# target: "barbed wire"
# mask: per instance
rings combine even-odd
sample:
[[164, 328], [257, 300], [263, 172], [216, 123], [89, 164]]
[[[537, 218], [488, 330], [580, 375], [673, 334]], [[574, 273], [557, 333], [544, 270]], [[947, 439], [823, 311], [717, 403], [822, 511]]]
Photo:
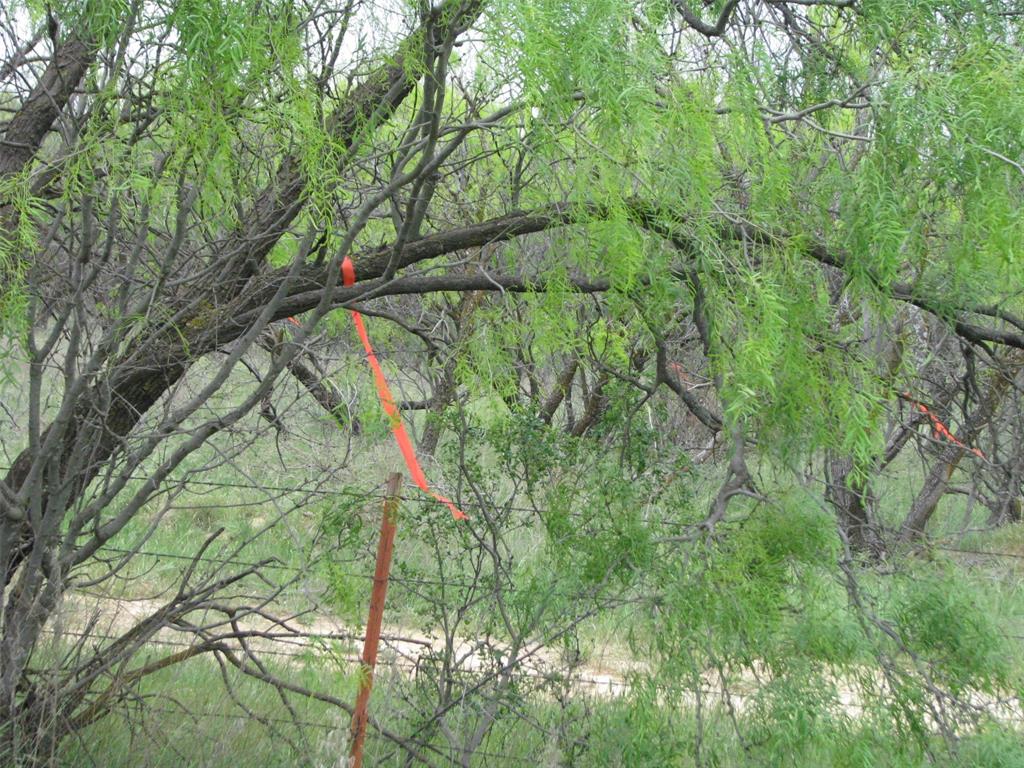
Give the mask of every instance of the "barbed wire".
[[[357, 665], [362, 662], [360, 653], [335, 653], [310, 645], [303, 651], [269, 649], [251, 647], [256, 643], [294, 643], [307, 638], [330, 637], [335, 640], [334, 633], [304, 633], [291, 638], [269, 637], [257, 634], [244, 638], [251, 645], [247, 650], [242, 648], [238, 638], [232, 636], [205, 638], [197, 635], [197, 643], [163, 638], [149, 638], [144, 644], [177, 649], [190, 649], [213, 643], [239, 642], [239, 649], [256, 656], [267, 655], [306, 661], [318, 657], [328, 660], [342, 660]], [[623, 677], [595, 678], [570, 672], [564, 673], [545, 672], [524, 666], [518, 672], [523, 677], [548, 683], [580, 684], [596, 688], [605, 688], [611, 691], [628, 689], [632, 685]], [[395, 651], [396, 656], [378, 657], [377, 666], [418, 674], [430, 668], [423, 662], [429, 663], [432, 659], [421, 657], [411, 658]], [[109, 642], [122, 639], [123, 635], [93, 632], [84, 632], [68, 629], [45, 628], [41, 632], [56, 638], [66, 636], [87, 640], [100, 640]], [[407, 638], [391, 635], [381, 635], [381, 640], [387, 644], [399, 642], [410, 642]], [[474, 669], [455, 666], [454, 673], [486, 674], [488, 670]], [[653, 689], [663, 692], [670, 692], [678, 687], [654, 684]], [[167, 626], [160, 630], [190, 635], [188, 630]], [[364, 636], [353, 633], [348, 638], [354, 641], [362, 640]], [[702, 693], [714, 693], [709, 688]], [[741, 699], [748, 694], [736, 694]], [[210, 647], [209, 652], [214, 652], [216, 648]]]
[[[260, 714], [252, 715], [240, 712], [220, 712], [205, 710], [187, 710], [183, 708], [173, 708], [148, 705], [146, 711], [161, 714], [177, 715], [192, 720], [204, 718], [250, 722], [256, 719], [258, 722], [310, 728], [328, 732], [339, 731], [348, 732], [351, 724], [346, 720], [335, 724], [294, 719]], [[476, 749], [471, 752], [471, 757], [493, 758], [524, 765], [538, 765], [536, 759]], [[444, 751], [444, 747], [434, 745], [432, 752]], [[448, 747], [452, 752], [459, 750], [455, 747]]]
[[999, 551], [993, 551], [950, 547], [936, 544], [932, 544], [931, 547], [939, 550], [958, 553], [999, 558], [1018, 559], [1024, 559], [1024, 553], [1020, 553]]
[[[403, 575], [392, 570], [388, 580], [389, 585], [404, 587], [411, 585], [453, 588], [472, 590], [494, 590], [493, 575], [483, 576], [475, 581], [467, 581], [453, 578], [449, 579]], [[138, 556], [221, 565], [256, 568], [261, 563], [202, 556], [192, 556], [148, 550], [131, 550], [106, 547], [99, 552], [114, 551], [130, 553], [130, 557]], [[327, 569], [323, 576], [339, 576], [364, 580], [372, 582], [375, 574], [341, 569], [325, 559], [324, 564]], [[600, 593], [583, 590], [570, 590], [550, 589], [545, 591], [546, 595], [568, 599], [591, 600], [601, 597]], [[270, 563], [265, 567], [279, 569], [289, 572], [313, 575], [316, 562], [307, 567], [291, 566], [280, 563]], [[514, 593], [524, 589], [512, 583], [504, 583], [499, 586], [502, 593]], [[281, 597], [310, 597], [307, 591], [285, 591], [276, 594]], [[116, 600], [114, 596], [108, 597], [87, 593], [94, 597], [105, 600]]]
[[[258, 562], [215, 557], [186, 555], [179, 553], [105, 546], [97, 554], [112, 552], [133, 556], [147, 556], [162, 559], [169, 559], [246, 567], [262, 567], [299, 573], [308, 572], [310, 567], [291, 566], [279, 561], [262, 564]], [[959, 548], [932, 544], [931, 548], [954, 553], [1000, 558], [1024, 560], [1024, 553]], [[415, 581], [423, 584], [448, 585], [453, 586], [458, 585], [450, 580], [433, 580], [417, 577], [401, 577], [411, 583]], [[373, 579], [373, 574], [333, 570], [339, 575]], [[473, 586], [475, 583], [465, 583], [461, 586]], [[392, 576], [392, 581], [397, 581], [398, 577]], [[680, 527], [687, 524], [679, 523]]]
[[[359, 490], [351, 488], [325, 489], [310, 481], [310, 486], [286, 486], [183, 478], [172, 482], [218, 489], [229, 489], [259, 491], [265, 493], [290, 493], [309, 496], [337, 496], [350, 497], [361, 501], [384, 502], [387, 498], [382, 482], [367, 490]], [[591, 519], [592, 515], [584, 511], [564, 510], [555, 511], [538, 505], [526, 506], [498, 502], [486, 503], [471, 499], [457, 500], [458, 506], [467, 510], [516, 512], [540, 516], [562, 515], [574, 519]], [[1024, 559], [1024, 553], [1018, 553], [951, 547], [930, 541], [926, 546], [944, 551], [982, 556]], [[240, 508], [259, 502], [228, 502], [212, 504], [170, 504], [169, 509], [195, 511]], [[437, 501], [430, 496], [402, 494], [396, 497], [404, 503], [426, 506], [439, 506]], [[669, 520], [647, 519], [645, 523], [675, 528], [692, 527], [693, 523]], [[126, 479], [143, 482], [149, 477], [132, 475]], [[0, 472], [11, 471], [11, 466], [0, 466]]]
[[[262, 567], [297, 573], [310, 573], [317, 561], [312, 562], [309, 567], [291, 566], [278, 561], [265, 564], [229, 558], [217, 558], [206, 555], [196, 556], [150, 550], [134, 550], [125, 548], [105, 547], [97, 553], [115, 552], [132, 556], [138, 556], [222, 565], [230, 565], [253, 568]], [[435, 579], [398, 575], [393, 572], [389, 576], [389, 583], [404, 583], [439, 586], [451, 586], [469, 588], [484, 586], [481, 581], [473, 582], [457, 581], [450, 579]], [[336, 575], [372, 581], [376, 577], [371, 573], [366, 573], [337, 569], [330, 561], [324, 560], [325, 566], [330, 569], [327, 575]], [[515, 589], [514, 585], [502, 585], [503, 590], [511, 591]]]
[[[250, 722], [254, 720], [265, 723], [311, 728], [327, 732], [340, 731], [347, 732], [350, 728], [350, 723], [345, 721], [334, 724], [321, 722], [315, 722], [260, 714], [252, 715], [244, 713], [187, 710], [180, 708], [159, 707], [148, 705], [146, 711], [161, 714], [177, 715], [192, 720], [204, 718]], [[470, 757], [496, 758], [522, 765], [537, 765], [536, 759], [482, 750], [473, 750]], [[435, 746], [432, 751], [444, 751], [443, 747]], [[448, 747], [453, 751], [457, 751], [456, 747]]]
[[[203, 480], [188, 478], [182, 478], [173, 481], [169, 479], [164, 482], [168, 484], [181, 483], [185, 485], [197, 485], [213, 488], [227, 488], [245, 490], [255, 490], [271, 492], [317, 495], [346, 495], [378, 499], [384, 499], [384, 493], [375, 490], [383, 487], [383, 483], [376, 486], [374, 491], [368, 492], [348, 488], [342, 489], [327, 489], [316, 487], [316, 482], [310, 481], [310, 486], [283, 486], [236, 482]], [[130, 475], [123, 479], [145, 482], [151, 478], [145, 476]], [[4, 467], [0, 471], [5, 471]]]
[[[206, 718], [314, 729], [326, 732], [347, 730], [349, 726], [347, 716], [340, 721], [327, 722], [247, 712], [221, 712], [180, 707], [174, 709], [146, 704], [145, 713], [173, 715], [194, 720]], [[575, 674], [571, 669], [565, 672], [547, 672], [522, 666], [516, 673], [521, 677], [550, 684], [591, 687], [596, 692], [604, 690], [611, 697], [625, 695], [634, 689], [627, 675], [598, 679], [582, 674]], [[358, 653], [337, 654], [312, 646], [305, 651], [281, 650], [251, 647], [257, 642], [295, 642], [306, 637], [297, 637], [285, 641], [277, 638], [257, 637], [251, 641], [247, 652], [256, 655], [270, 655], [308, 662], [317, 656], [331, 660], [341, 659], [355, 666], [361, 662]], [[723, 702], [733, 699], [741, 701], [756, 698], [758, 693], [700, 686], [693, 688], [679, 684], [671, 685], [659, 684], [649, 679], [643, 684], [660, 693], [721, 697]], [[414, 659], [398, 655], [393, 657], [385, 657], [378, 662], [379, 667], [406, 673], [414, 678], [431, 670], [429, 659], [425, 665], [421, 656]], [[518, 764], [537, 764], [533, 759], [478, 749], [473, 751], [472, 756], [487, 759], [502, 759]], [[146, 644], [180, 648], [195, 647], [195, 643], [152, 637]], [[113, 640], [120, 636], [107, 634], [99, 635], [64, 631], [64, 633], [79, 637]], [[1024, 718], [1004, 714], [1000, 719], [1016, 723], [1024, 722]], [[486, 670], [467, 669], [463, 672], [488, 674]], [[847, 703], [842, 705], [862, 709], [864, 705]], [[239, 640], [227, 636], [222, 641]], [[384, 636], [385, 643], [394, 636]], [[217, 641], [213, 638], [202, 642]], [[168, 627], [172, 631], [184, 631]], [[360, 639], [354, 635], [350, 639]]]
[[[383, 490], [384, 483], [376, 484], [370, 491], [357, 490], [352, 488], [328, 489], [317, 487], [315, 482], [309, 481], [315, 487], [268, 485], [263, 484], [181, 478], [176, 480], [166, 480], [165, 484], [197, 485], [212, 488], [224, 488], [304, 495], [331, 496], [348, 496], [363, 500], [384, 501], [387, 497]], [[556, 514], [553, 510], [537, 506], [524, 506], [498, 502], [485, 503], [472, 499], [459, 500], [459, 506], [468, 509], [520, 512], [539, 515]], [[246, 506], [246, 502], [232, 503], [194, 505], [172, 504], [171, 509], [214, 509]], [[430, 496], [401, 494], [397, 497], [400, 501], [425, 505], [438, 505], [437, 501]], [[556, 513], [576, 517], [585, 517], [587, 513], [566, 510]], [[143, 482], [150, 480], [147, 476], [130, 475], [123, 479]], [[674, 525], [686, 525], [672, 521], [651, 520], [647, 522]], [[13, 467], [0, 465], [0, 472], [10, 471]]]

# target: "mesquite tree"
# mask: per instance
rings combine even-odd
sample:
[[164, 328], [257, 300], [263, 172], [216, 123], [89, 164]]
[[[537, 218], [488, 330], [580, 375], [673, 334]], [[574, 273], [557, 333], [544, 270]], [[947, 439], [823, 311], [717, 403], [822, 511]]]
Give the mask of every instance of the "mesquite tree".
[[[304, 362], [307, 340], [335, 309], [357, 305], [402, 321], [402, 312], [441, 313], [426, 294], [447, 294], [458, 360], [442, 357], [425, 407], [440, 418], [465, 381], [492, 388], [508, 406], [579, 436], [627, 426], [645, 402], [668, 391], [680, 411], [665, 427], [691, 437], [699, 458], [720, 457], [724, 476], [698, 529], [713, 532], [735, 498], [763, 499], [749, 466], [750, 453], [799, 474], [812, 462], [850, 545], [876, 554], [884, 549], [871, 483], [928, 420], [913, 403], [965, 418], [956, 442], [934, 429], [936, 464], [902, 526], [904, 539], [922, 533], [954, 470], [995, 417], [1017, 402], [1024, 335], [1020, 296], [1024, 135], [1020, 14], [1012, 0], [730, 0], [712, 3], [603, 0], [457, 0], [405, 7], [324, 0], [245, 1], [80, 0], [61, 4], [15, 3], [3, 11], [0, 171], [0, 294], [7, 370], [24, 383], [28, 407], [2, 442], [11, 465], [0, 485], [0, 720], [8, 749], [29, 732], [49, 745], [102, 710], [84, 697], [97, 676], [36, 676], [32, 653], [60, 597], [197, 449], [264, 405], [282, 376], [293, 375], [332, 410], [332, 393]], [[201, 411], [255, 348], [269, 350], [257, 383], [212, 417]], [[1011, 515], [1022, 473], [1018, 452], [999, 466], [999, 517]], [[175, 612], [191, 610], [214, 592], [182, 590]], [[338, 269], [346, 256], [354, 261], [358, 282], [344, 287]], [[936, 348], [938, 337], [959, 339], [961, 358]]]

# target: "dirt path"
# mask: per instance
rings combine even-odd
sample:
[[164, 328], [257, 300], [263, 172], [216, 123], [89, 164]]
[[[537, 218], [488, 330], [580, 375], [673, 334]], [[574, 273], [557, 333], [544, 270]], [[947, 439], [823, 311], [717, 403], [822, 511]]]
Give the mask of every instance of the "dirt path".
[[[256, 615], [238, 621], [239, 629], [253, 635], [244, 639], [252, 651], [291, 664], [304, 664], [318, 658], [328, 658], [341, 663], [359, 664], [362, 639], [361, 632], [333, 617], [319, 613], [313, 620], [287, 621], [277, 624]], [[609, 646], [599, 647], [582, 662], [569, 666], [556, 650], [535, 644], [521, 648], [515, 660], [504, 660], [516, 667], [516, 674], [544, 681], [557, 681], [573, 692], [611, 700], [630, 691], [629, 675], [647, 671], [649, 666], [631, 656], [626, 649]], [[53, 637], [114, 639], [157, 611], [163, 604], [153, 599], [113, 599], [79, 594], [67, 598], [54, 624]], [[385, 626], [377, 669], [389, 668], [414, 677], [422, 664], [443, 657], [447, 651], [445, 639], [402, 627]], [[709, 671], [701, 676], [701, 683], [682, 696], [684, 707], [726, 706], [741, 715], [767, 675], [750, 673], [724, 687], [718, 674]], [[454, 639], [450, 656], [460, 670], [478, 672], [494, 669], [494, 643], [460, 638]], [[1019, 727], [1024, 719], [1024, 709], [1014, 697], [1000, 698], [974, 692], [967, 703], [990, 711], [996, 718]], [[834, 678], [841, 712], [853, 718], [862, 715], [861, 697], [850, 675]], [[194, 645], [197, 636], [192, 630], [164, 627], [148, 644], [171, 652]], [[223, 621], [223, 616], [210, 614], [209, 620]], [[242, 650], [239, 639], [227, 642]]]
[[[244, 640], [254, 652], [296, 664], [321, 656], [355, 664], [359, 663], [363, 637], [360, 631], [334, 617], [320, 613], [311, 621], [306, 618], [276, 624], [256, 615], [239, 620], [240, 629], [253, 635]], [[584, 663], [569, 667], [557, 651], [537, 644], [529, 644], [519, 650], [514, 663], [519, 674], [545, 680], [566, 677], [572, 687], [603, 698], [621, 696], [629, 690], [627, 674], [645, 671], [646, 665], [631, 658], [626, 650], [604, 646], [592, 653]], [[52, 639], [78, 640], [87, 634], [98, 639], [114, 639], [159, 610], [163, 603], [152, 599], [116, 599], [77, 594], [67, 597], [53, 624]], [[426, 661], [438, 658], [447, 652], [445, 638], [397, 626], [384, 626], [378, 667], [390, 667], [411, 675]], [[459, 669], [469, 672], [479, 672], [494, 668], [494, 642], [456, 638], [450, 651]], [[164, 627], [148, 644], [171, 651], [195, 644], [197, 635], [193, 630]], [[223, 616], [210, 614], [209, 621], [223, 621]], [[227, 640], [228, 644], [242, 649], [239, 640]], [[218, 627], [217, 633], [229, 633], [229, 627]], [[202, 620], [190, 617], [195, 623]]]

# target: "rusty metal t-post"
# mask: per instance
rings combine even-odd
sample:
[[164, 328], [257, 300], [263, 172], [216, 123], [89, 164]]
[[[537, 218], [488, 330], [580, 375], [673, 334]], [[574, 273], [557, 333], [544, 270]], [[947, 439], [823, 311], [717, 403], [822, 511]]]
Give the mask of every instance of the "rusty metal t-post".
[[350, 768], [361, 768], [363, 747], [368, 716], [368, 703], [372, 687], [374, 669], [377, 657], [396, 528], [396, 521], [402, 475], [396, 472], [389, 476], [383, 510], [375, 571], [365, 636], [358, 692], [351, 727]]

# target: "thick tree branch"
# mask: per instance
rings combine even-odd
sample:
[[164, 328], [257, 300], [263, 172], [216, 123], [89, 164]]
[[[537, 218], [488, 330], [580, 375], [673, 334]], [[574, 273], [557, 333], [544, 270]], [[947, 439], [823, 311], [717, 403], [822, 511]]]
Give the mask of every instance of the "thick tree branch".
[[691, 10], [686, 0], [673, 0], [674, 5], [688, 25], [707, 38], [718, 37], [723, 34], [733, 12], [740, 0], [729, 0], [723, 7], [714, 25], [710, 25], [700, 19], [698, 15]]
[[539, 416], [543, 423], [550, 424], [553, 417], [559, 406], [570, 394], [573, 379], [579, 365], [578, 356], [572, 355], [558, 376], [550, 393], [541, 406]]
[[95, 53], [92, 44], [76, 35], [72, 35], [60, 42], [46, 68], [28, 97], [9, 122], [0, 145], [0, 180], [18, 174], [29, 164], [92, 63]]

